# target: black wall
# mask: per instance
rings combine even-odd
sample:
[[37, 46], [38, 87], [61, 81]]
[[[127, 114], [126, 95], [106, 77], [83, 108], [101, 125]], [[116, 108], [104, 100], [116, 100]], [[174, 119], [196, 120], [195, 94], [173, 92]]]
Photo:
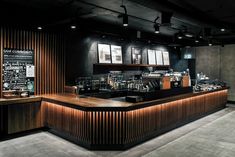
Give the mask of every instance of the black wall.
[[[170, 51], [170, 58], [171, 68], [177, 71], [182, 71], [188, 68], [188, 60], [181, 59], [181, 55], [179, 49], [171, 48], [166, 46], [158, 45], [138, 40], [133, 40], [122, 38], [118, 36], [113, 36], [91, 33], [85, 32], [81, 31], [68, 32], [67, 34], [66, 67], [66, 84], [70, 85], [74, 84], [75, 78], [83, 76], [92, 76], [94, 73], [93, 64], [98, 63], [97, 54], [97, 44], [100, 43], [110, 44], [122, 46], [123, 58], [123, 63], [127, 64], [131, 64], [131, 47], [137, 47], [142, 49], [142, 63], [147, 65], [147, 49], [164, 49]], [[139, 71], [126, 71], [130, 74], [141, 72]], [[153, 70], [150, 67], [149, 70]]]

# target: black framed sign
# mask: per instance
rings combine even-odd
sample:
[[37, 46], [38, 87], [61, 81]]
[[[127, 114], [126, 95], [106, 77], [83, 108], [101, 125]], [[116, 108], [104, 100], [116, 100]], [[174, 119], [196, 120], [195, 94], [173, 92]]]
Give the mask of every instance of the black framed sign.
[[156, 53], [155, 55], [155, 50], [152, 50], [148, 49], [148, 64], [152, 65], [156, 65], [156, 55], [155, 57]]
[[158, 50], [156, 50], [156, 64], [159, 65], [163, 65], [163, 58], [162, 51]]
[[34, 79], [35, 75], [34, 58], [34, 51], [32, 50], [27, 50], [7, 49], [3, 49], [3, 90], [27, 90], [32, 94], [34, 94]]
[[122, 58], [122, 47], [121, 46], [111, 45], [111, 49], [112, 63], [117, 64], [122, 64], [123, 63]]
[[106, 44], [98, 44], [98, 63], [111, 63], [111, 52], [110, 45]]
[[162, 52], [163, 60], [164, 65], [170, 65], [169, 52], [168, 51], [164, 51]]
[[132, 64], [141, 64], [142, 63], [142, 59], [141, 50], [140, 48], [132, 47], [131, 51], [132, 49]]

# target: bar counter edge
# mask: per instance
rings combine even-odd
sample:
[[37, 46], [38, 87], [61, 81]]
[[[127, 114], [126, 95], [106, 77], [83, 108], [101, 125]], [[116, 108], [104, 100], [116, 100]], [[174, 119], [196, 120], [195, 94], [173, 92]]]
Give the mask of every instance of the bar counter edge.
[[219, 90], [196, 93], [190, 93], [151, 101], [136, 103], [128, 103], [96, 98], [76, 98], [70, 95], [43, 95], [30, 98], [7, 100], [0, 99], [0, 133], [12, 134], [24, 131], [45, 127], [49, 129], [49, 131], [59, 136], [85, 147], [89, 149], [100, 150], [100, 149], [117, 150], [126, 149], [150, 139], [175, 128], [183, 125], [226, 107], [227, 100], [228, 88], [217, 89]]

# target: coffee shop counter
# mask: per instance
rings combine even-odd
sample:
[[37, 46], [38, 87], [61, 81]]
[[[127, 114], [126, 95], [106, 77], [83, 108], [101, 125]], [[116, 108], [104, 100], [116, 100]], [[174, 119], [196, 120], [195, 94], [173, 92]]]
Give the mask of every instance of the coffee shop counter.
[[[48, 128], [50, 132], [90, 149], [125, 149], [157, 136], [158, 135], [168, 131], [216, 111], [225, 108], [227, 101], [228, 88], [223, 88], [217, 90], [204, 92], [183, 94], [175, 96], [163, 98], [155, 100], [136, 103], [91, 97], [81, 97], [71, 94], [64, 94], [42, 95], [31, 100], [39, 99], [39, 101], [22, 103], [24, 107], [18, 104], [8, 107], [7, 103], [1, 100], [6, 105], [1, 105], [1, 119], [7, 118], [8, 127], [4, 128], [6, 121], [3, 120], [1, 126], [1, 131], [9, 134], [31, 129], [43, 127]], [[6, 107], [8, 115], [6, 117]], [[14, 114], [18, 115], [15, 118]]]

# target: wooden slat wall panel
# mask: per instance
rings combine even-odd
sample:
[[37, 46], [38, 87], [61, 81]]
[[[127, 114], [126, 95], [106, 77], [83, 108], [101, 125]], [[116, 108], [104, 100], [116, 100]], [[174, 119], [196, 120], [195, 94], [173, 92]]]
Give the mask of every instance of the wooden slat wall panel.
[[40, 102], [36, 102], [34, 103], [18, 104], [6, 106], [9, 108], [7, 109], [8, 115], [7, 119], [8, 121], [8, 126], [7, 133], [10, 134], [25, 131], [43, 127], [41, 112], [41, 104]]
[[69, 137], [82, 144], [98, 147], [103, 146], [104, 150], [108, 146], [112, 146], [110, 148], [129, 146], [152, 137], [178, 126], [188, 122], [205, 114], [219, 109], [225, 107], [227, 98], [227, 89], [222, 91], [220, 91], [174, 101], [134, 110], [128, 111], [84, 111], [56, 104], [43, 101], [42, 104], [42, 112], [45, 126], [54, 129], [67, 137]]
[[[49, 33], [37, 31], [28, 30], [24, 30], [16, 28], [8, 27], [0, 27], [0, 75], [2, 76], [3, 52], [3, 48], [24, 49], [30, 49], [34, 50], [35, 56], [36, 75], [35, 82], [35, 94], [43, 94], [58, 93], [63, 92], [65, 83], [65, 44], [63, 35], [59, 33]], [[2, 97], [2, 77], [0, 79], [0, 97]]]
[[152, 134], [166, 130], [171, 127], [175, 127], [182, 123], [189, 121], [205, 114], [205, 113], [214, 111], [225, 106], [227, 102], [227, 90], [210, 93], [204, 95], [198, 96], [193, 97], [162, 104], [141, 109], [130, 111], [127, 112], [126, 125], [125, 143], [133, 143], [137, 141], [141, 141]]
[[91, 117], [91, 113], [75, 109], [46, 102], [42, 101], [42, 108], [43, 116], [42, 114], [44, 126], [54, 129], [62, 133], [66, 136], [68, 137], [72, 137], [78, 141], [80, 142], [87, 143], [91, 144]]

